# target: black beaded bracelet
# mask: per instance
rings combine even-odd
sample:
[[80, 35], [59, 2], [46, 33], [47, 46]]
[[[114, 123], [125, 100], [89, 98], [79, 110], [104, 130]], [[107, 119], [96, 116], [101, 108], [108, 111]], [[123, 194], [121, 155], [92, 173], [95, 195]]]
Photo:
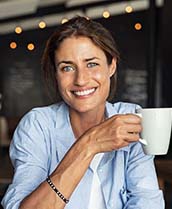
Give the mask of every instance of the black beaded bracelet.
[[58, 195], [66, 204], [70, 201], [64, 197], [62, 193], [58, 190], [52, 182], [49, 176], [48, 176], [46, 180], [47, 182], [57, 195]]

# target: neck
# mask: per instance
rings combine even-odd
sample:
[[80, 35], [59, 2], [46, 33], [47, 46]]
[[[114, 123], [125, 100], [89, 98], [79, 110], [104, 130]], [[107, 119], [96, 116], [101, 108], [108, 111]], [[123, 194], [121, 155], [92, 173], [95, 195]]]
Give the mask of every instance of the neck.
[[89, 129], [99, 124], [104, 121], [105, 117], [105, 107], [101, 109], [103, 110], [98, 109], [96, 112], [95, 110], [93, 111], [82, 113], [76, 112], [75, 110], [71, 109], [69, 110], [71, 125], [76, 139], [77, 139], [85, 132]]

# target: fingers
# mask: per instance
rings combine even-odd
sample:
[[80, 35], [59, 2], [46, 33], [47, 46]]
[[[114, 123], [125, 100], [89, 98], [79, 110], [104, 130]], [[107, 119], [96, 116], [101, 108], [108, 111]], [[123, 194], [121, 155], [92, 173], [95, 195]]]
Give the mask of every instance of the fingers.
[[129, 143], [133, 142], [137, 142], [138, 141], [140, 137], [138, 133], [128, 133], [127, 135], [126, 133], [124, 140]]
[[141, 118], [139, 116], [132, 114], [127, 114], [125, 115], [117, 115], [114, 117], [112, 117], [110, 123], [107, 124], [107, 127], [110, 127], [112, 130], [112, 134], [113, 132], [113, 131], [118, 135], [124, 135], [129, 133], [130, 134], [136, 133], [139, 134], [142, 130], [141, 122]]
[[125, 146], [128, 146], [129, 143], [138, 141], [139, 139], [139, 133], [140, 133], [142, 129], [141, 124], [141, 118], [138, 116], [133, 114], [129, 114], [123, 115], [125, 114], [120, 114], [111, 117], [99, 125], [98, 125], [92, 129], [91, 128], [90, 138], [93, 143], [92, 144], [98, 152], [104, 152], [112, 150], [116, 150]]
[[123, 140], [128, 142], [129, 143], [138, 141], [140, 137], [139, 134], [142, 130], [141, 122], [141, 118], [139, 116], [132, 114], [127, 114], [125, 115], [120, 115], [121, 122], [115, 127], [116, 129], [117, 136], [118, 140], [123, 139]]
[[97, 144], [95, 148], [96, 152], [96, 153], [103, 152], [107, 152], [119, 149], [123, 147], [125, 147], [129, 145], [129, 142], [125, 141], [119, 142], [117, 143], [113, 140], [107, 140], [109, 141], [104, 141], [100, 143], [101, 142], [97, 143]]
[[135, 125], [131, 124], [127, 124], [121, 127], [121, 129], [122, 129], [124, 133], [135, 134], [137, 134], [141, 132], [142, 130], [142, 126], [139, 124], [133, 124]]
[[117, 150], [123, 147], [128, 146], [131, 142], [135, 142], [139, 140], [139, 134], [133, 133], [127, 133], [127, 132], [124, 134], [115, 135], [112, 137], [105, 137], [105, 138], [100, 140], [99, 137], [96, 141], [95, 148], [97, 151], [98, 152], [105, 152], [115, 150]]
[[110, 140], [105, 139], [104, 141], [97, 141], [96, 145], [97, 149], [97, 152], [105, 152], [110, 151], [117, 150], [123, 147], [128, 146], [131, 142], [135, 142], [139, 140], [139, 134], [134, 134], [135, 133], [131, 134], [126, 134], [125, 136], [121, 136], [121, 138], [118, 138], [116, 141], [115, 138]]
[[124, 123], [135, 124], [140, 124], [141, 123], [141, 119], [138, 115], [132, 114], [118, 114], [120, 115], [116, 115], [116, 117], [119, 117]]

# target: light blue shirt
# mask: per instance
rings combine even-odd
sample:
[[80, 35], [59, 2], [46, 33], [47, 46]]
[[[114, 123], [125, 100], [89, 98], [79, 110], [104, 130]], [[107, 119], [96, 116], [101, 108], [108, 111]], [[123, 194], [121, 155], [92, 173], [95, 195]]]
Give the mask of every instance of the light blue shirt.
[[[75, 138], [70, 123], [68, 106], [62, 102], [49, 106], [40, 108], [36, 108], [27, 113], [20, 122], [15, 132], [10, 148], [10, 156], [15, 169], [15, 173], [12, 183], [9, 187], [2, 201], [2, 203], [5, 209], [18, 209], [21, 201], [34, 190], [38, 187], [41, 182], [45, 181], [46, 177], [52, 173], [62, 159], [65, 154], [75, 141]], [[132, 143], [128, 146], [114, 151], [105, 153], [99, 164], [98, 171], [98, 175], [100, 180], [104, 198], [105, 199], [106, 209], [164, 209], [164, 201], [162, 191], [159, 189], [153, 160], [153, 156], [145, 155], [139, 142], [135, 143]], [[65, 209], [87, 209], [91, 192], [90, 191], [92, 182], [93, 172], [89, 167], [77, 187], [73, 193], [68, 204], [66, 205]], [[107, 102], [106, 105], [106, 116], [109, 117], [116, 114], [135, 113], [135, 111], [139, 106], [127, 103], [119, 103], [111, 104]]]

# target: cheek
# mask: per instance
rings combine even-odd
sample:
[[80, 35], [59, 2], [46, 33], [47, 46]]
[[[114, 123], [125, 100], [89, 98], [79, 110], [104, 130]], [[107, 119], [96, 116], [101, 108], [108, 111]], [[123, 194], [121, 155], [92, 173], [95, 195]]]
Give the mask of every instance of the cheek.
[[59, 92], [60, 93], [62, 97], [66, 95], [67, 91], [70, 89], [73, 82], [72, 79], [73, 81], [73, 76], [71, 75], [57, 74], [56, 76], [56, 80]]
[[64, 80], [60, 75], [56, 74], [56, 81], [59, 91], [62, 92], [65, 84]]
[[108, 71], [106, 70], [101, 70], [103, 71], [98, 71], [94, 73], [94, 77], [98, 82], [103, 83], [108, 83], [110, 81], [110, 77]]
[[57, 84], [60, 88], [61, 87], [65, 86], [65, 83], [67, 83], [67, 77], [62, 74], [58, 73], [57, 72], [56, 77]]

